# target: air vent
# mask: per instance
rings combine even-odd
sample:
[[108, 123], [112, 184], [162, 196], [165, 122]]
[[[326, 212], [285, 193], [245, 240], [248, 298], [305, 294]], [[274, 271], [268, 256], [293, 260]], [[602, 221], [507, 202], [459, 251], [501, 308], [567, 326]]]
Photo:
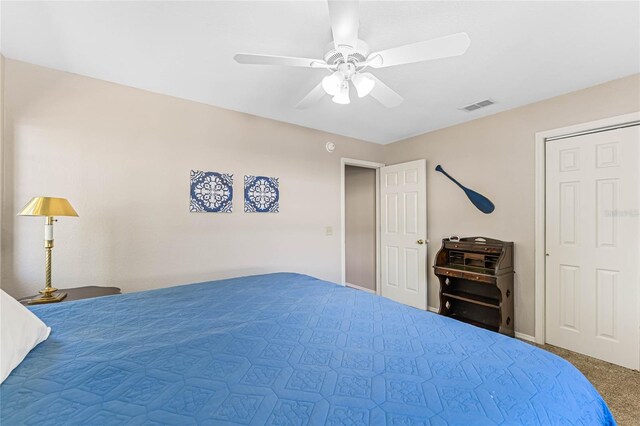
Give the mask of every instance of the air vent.
[[469, 112], [471, 112], [481, 108], [489, 106], [494, 104], [495, 102], [489, 99], [484, 99], [486, 100], [479, 101], [479, 102], [468, 105], [461, 108], [459, 109]]

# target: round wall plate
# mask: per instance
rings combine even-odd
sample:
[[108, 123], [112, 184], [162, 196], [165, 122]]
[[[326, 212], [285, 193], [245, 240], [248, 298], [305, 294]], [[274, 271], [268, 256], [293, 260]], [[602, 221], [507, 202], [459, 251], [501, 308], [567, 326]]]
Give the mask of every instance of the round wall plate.
[[327, 152], [331, 153], [334, 152], [335, 148], [335, 144], [332, 142], [327, 142], [325, 146], [327, 151]]

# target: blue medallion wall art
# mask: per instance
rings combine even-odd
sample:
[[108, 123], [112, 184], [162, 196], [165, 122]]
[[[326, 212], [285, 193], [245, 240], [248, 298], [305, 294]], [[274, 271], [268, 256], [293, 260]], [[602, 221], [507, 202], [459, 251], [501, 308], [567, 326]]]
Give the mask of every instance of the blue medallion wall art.
[[190, 179], [190, 212], [209, 212], [232, 213], [233, 188], [233, 175], [229, 174], [214, 172], [208, 172], [195, 170], [191, 170]]
[[262, 176], [255, 176], [245, 175], [244, 180], [244, 212], [272, 213], [279, 213], [279, 179], [277, 178]]

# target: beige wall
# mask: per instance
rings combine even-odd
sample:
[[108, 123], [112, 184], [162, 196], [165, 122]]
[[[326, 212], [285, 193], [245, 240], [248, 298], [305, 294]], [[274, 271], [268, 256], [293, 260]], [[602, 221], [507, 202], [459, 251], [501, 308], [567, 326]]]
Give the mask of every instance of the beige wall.
[[[534, 139], [537, 132], [624, 114], [640, 110], [640, 74], [625, 78], [480, 119], [418, 136], [386, 146], [384, 159], [387, 165], [426, 157], [428, 165], [428, 232], [431, 243], [428, 250], [429, 286], [430, 306], [438, 307], [438, 284], [431, 267], [433, 259], [444, 237], [454, 234], [464, 236], [484, 236], [513, 241], [515, 245], [515, 291], [516, 331], [530, 335], [534, 335]], [[461, 190], [434, 169], [439, 164], [463, 184], [491, 199], [496, 205], [495, 212], [487, 216], [475, 209]]]
[[2, 229], [2, 222], [4, 202], [4, 141], [3, 137], [4, 129], [4, 66], [5, 60], [4, 56], [0, 54], [0, 285], [2, 281], [1, 277], [3, 272], [2, 263], [2, 240], [1, 235], [3, 234]]
[[[2, 233], [2, 288], [17, 297], [32, 293], [43, 285], [42, 219], [15, 216], [16, 212], [34, 195], [54, 195], [69, 198], [80, 214], [80, 218], [61, 218], [56, 225], [56, 247], [54, 251], [54, 284], [63, 287], [90, 285], [115, 285], [131, 291], [245, 274], [287, 270], [301, 272], [336, 281], [340, 279], [339, 205], [340, 191], [340, 156], [393, 164], [425, 157], [428, 162], [428, 197], [429, 267], [442, 238], [451, 234], [488, 236], [516, 242], [516, 331], [532, 335], [534, 330], [534, 133], [640, 110], [640, 75], [632, 76], [548, 100], [401, 141], [384, 147], [330, 134], [10, 60], [4, 60], [4, 91]], [[187, 211], [190, 168], [234, 173], [236, 195], [233, 214], [194, 214]], [[282, 196], [280, 214], [244, 214], [241, 193], [243, 174], [261, 174], [280, 177]], [[457, 179], [493, 200], [497, 210], [489, 216], [476, 211], [458, 188], [432, 169], [439, 163]], [[429, 305], [437, 306], [437, 283], [430, 274]], [[330, 155], [323, 147], [328, 139], [336, 143], [337, 151]], [[333, 236], [325, 236], [326, 226], [334, 227]]]
[[376, 254], [376, 170], [372, 169], [352, 166], [345, 166], [345, 239], [346, 245], [345, 268], [346, 282], [375, 291]]
[[[215, 279], [223, 277], [277, 271], [296, 271], [335, 281], [340, 281], [340, 156], [379, 162], [382, 147], [373, 144], [58, 71], [6, 59], [5, 68], [5, 188], [2, 227], [3, 288], [17, 298], [34, 292], [44, 285], [43, 218], [16, 217], [16, 212], [34, 195], [66, 196], [79, 213], [80, 218], [59, 218], [55, 231], [53, 279], [56, 286], [112, 285], [131, 291]], [[189, 213], [189, 171], [193, 169], [234, 173], [234, 214]], [[243, 212], [242, 186], [244, 173], [280, 177], [281, 195], [280, 214], [251, 214]], [[329, 155], [324, 146], [329, 139], [337, 145], [336, 151]], [[326, 226], [334, 227], [333, 236], [325, 236]]]

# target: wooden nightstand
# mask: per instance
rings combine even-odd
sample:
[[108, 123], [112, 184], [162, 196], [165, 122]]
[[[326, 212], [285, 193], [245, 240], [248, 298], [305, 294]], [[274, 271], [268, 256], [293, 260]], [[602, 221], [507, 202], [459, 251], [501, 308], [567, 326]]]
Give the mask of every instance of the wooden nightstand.
[[[67, 296], [60, 302], [50, 304], [62, 303], [67, 301], [71, 301], [117, 294], [121, 294], [121, 289], [116, 287], [83, 286], [83, 287], [64, 289], [59, 289], [59, 291], [67, 293]], [[24, 305], [27, 305], [29, 300], [36, 297], [39, 297], [39, 295], [30, 296], [17, 300]], [[33, 307], [37, 305], [29, 305]]]

